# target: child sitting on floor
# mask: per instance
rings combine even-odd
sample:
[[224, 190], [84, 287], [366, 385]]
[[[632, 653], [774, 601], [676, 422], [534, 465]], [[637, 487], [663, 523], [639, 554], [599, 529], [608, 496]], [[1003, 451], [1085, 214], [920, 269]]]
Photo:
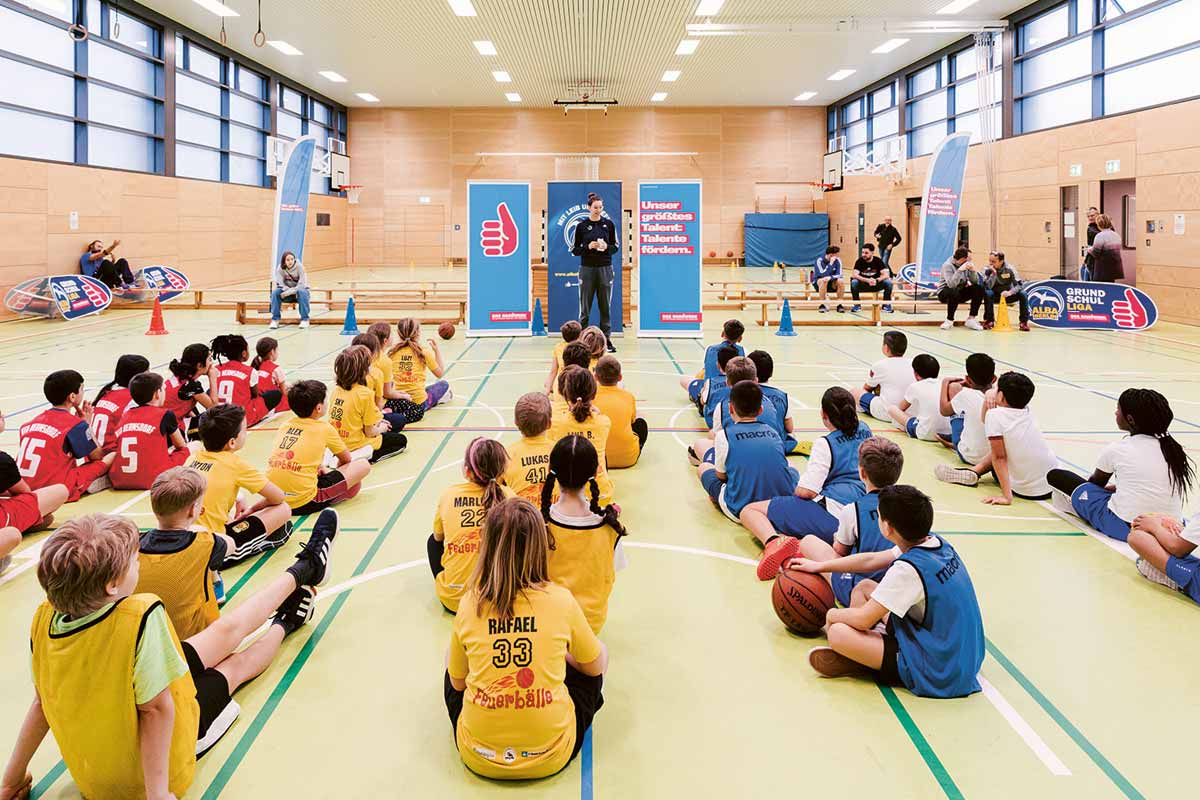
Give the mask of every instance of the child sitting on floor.
[[706, 385], [715, 383], [716, 388], [724, 385], [724, 372], [718, 365], [718, 354], [727, 346], [735, 350], [732, 357], [745, 355], [744, 349], [740, 343], [744, 335], [744, 325], [739, 319], [726, 320], [723, 326], [721, 341], [706, 348], [702, 367], [695, 377], [683, 376], [679, 379], [681, 387], [687, 391], [690, 400], [702, 408], [701, 393]]
[[441, 379], [446, 370], [441, 352], [435, 339], [427, 339], [428, 347], [423, 347], [420, 341], [421, 331], [420, 323], [411, 317], [398, 320], [396, 327], [397, 343], [387, 352], [393, 366], [393, 389], [400, 397], [387, 400], [388, 410], [404, 415], [408, 424], [419, 421], [428, 410], [453, 398], [448, 381], [440, 380], [426, 386], [426, 372], [432, 372], [435, 377]]
[[860, 390], [854, 390], [854, 396], [861, 411], [879, 420], [890, 422], [889, 407], [901, 403], [907, 388], [915, 381], [911, 360], [904, 357], [907, 350], [907, 337], [899, 331], [888, 331], [883, 335], [882, 348], [884, 358], [871, 365], [868, 378]]
[[941, 413], [940, 397], [941, 383], [938, 379], [940, 365], [936, 358], [928, 354], [920, 354], [912, 359], [913, 373], [916, 379], [905, 391], [903, 399], [900, 403], [889, 407], [889, 414], [896, 424], [913, 438], [928, 441], [939, 441], [939, 437], [951, 437], [950, 417]]
[[1139, 555], [1135, 565], [1141, 575], [1151, 581], [1184, 594], [1196, 603], [1200, 603], [1200, 559], [1195, 554], [1200, 542], [1200, 517], [1194, 517], [1185, 528], [1176, 518], [1160, 514], [1143, 514], [1135, 518], [1127, 543]]
[[609, 469], [620, 469], [632, 467], [637, 463], [648, 436], [648, 423], [637, 415], [636, 399], [632, 393], [620, 386], [622, 379], [622, 366], [615, 356], [606, 354], [598, 360], [595, 370], [598, 386], [594, 403], [601, 413], [609, 417], [612, 426], [606, 451]]
[[126, 354], [119, 357], [117, 362], [113, 381], [100, 388], [93, 405], [94, 412], [91, 427], [92, 437], [105, 453], [114, 452], [116, 429], [125, 411], [134, 405], [131, 398], [129, 386], [133, 377], [150, 369], [149, 360], [141, 355]]
[[506, 447], [509, 459], [504, 481], [517, 495], [535, 504], [540, 502], [541, 492], [549, 471], [549, 457], [554, 444], [549, 435], [552, 419], [551, 403], [545, 394], [534, 392], [523, 395], [517, 400], [514, 410], [515, 423], [522, 437]]
[[101, 491], [111, 486], [107, 473], [115, 457], [114, 453], [104, 454], [91, 435], [90, 428], [93, 417], [93, 406], [83, 396], [83, 375], [73, 370], [59, 370], [48, 375], [42, 388], [50, 407], [19, 428], [20, 447], [17, 459], [20, 472], [32, 490], [59, 484], [67, 486], [69, 502], [77, 501], [83, 494]]
[[197, 443], [190, 450], [173, 412], [163, 407], [165, 397], [163, 377], [153, 372], [144, 372], [130, 379], [129, 389], [132, 402], [136, 404], [127, 410], [120, 420], [115, 431], [115, 459], [108, 474], [115, 489], [149, 489], [157, 475], [174, 466], [183, 466], [193, 451], [200, 449]]
[[562, 339], [556, 344], [552, 355], [550, 372], [545, 384], [545, 393], [552, 396], [556, 390], [558, 375], [565, 366], [563, 359], [564, 350], [570, 344], [579, 339], [582, 329], [580, 323], [576, 320], [570, 320], [561, 326], [560, 331]]

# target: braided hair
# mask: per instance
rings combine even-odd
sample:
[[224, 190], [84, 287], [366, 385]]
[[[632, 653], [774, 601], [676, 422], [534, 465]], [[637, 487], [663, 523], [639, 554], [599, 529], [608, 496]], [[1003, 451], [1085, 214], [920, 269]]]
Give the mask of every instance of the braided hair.
[[557, 442], [551, 452], [548, 475], [542, 490], [541, 506], [543, 519], [549, 523], [555, 483], [568, 490], [577, 491], [587, 486], [589, 490], [589, 508], [617, 533], [618, 537], [626, 535], [626, 530], [618, 518], [618, 511], [615, 505], [599, 506], [600, 493], [596, 477], [599, 467], [599, 458], [595, 447], [583, 436], [573, 434], [564, 437]]
[[1128, 424], [1130, 433], [1152, 436], [1158, 440], [1162, 454], [1171, 475], [1171, 488], [1181, 497], [1185, 497], [1190, 490], [1194, 480], [1194, 464], [1181, 444], [1167, 431], [1174, 417], [1168, 401], [1161, 393], [1151, 389], [1130, 388], [1123, 391], [1118, 400], [1118, 408]]
[[853, 396], [847, 389], [839, 386], [834, 386], [825, 391], [821, 399], [821, 410], [835, 428], [846, 435], [851, 436], [857, 432], [859, 424], [857, 405]]
[[211, 347], [213, 354], [221, 357], [227, 361], [242, 362], [249, 350], [248, 342], [244, 336], [237, 334], [223, 334], [216, 337], [212, 340]]

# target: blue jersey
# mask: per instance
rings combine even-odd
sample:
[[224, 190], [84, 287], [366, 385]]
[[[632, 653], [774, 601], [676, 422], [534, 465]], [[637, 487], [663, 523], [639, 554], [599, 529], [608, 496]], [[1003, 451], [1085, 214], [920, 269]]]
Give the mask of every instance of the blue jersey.
[[731, 387], [729, 387], [722, 375], [722, 382], [719, 386], [710, 384], [707, 396], [703, 405], [702, 413], [707, 427], [712, 428], [716, 408], [721, 405], [724, 416], [728, 401]]
[[[857, 538], [850, 554], [887, 551], [892, 549], [893, 544], [882, 535], [878, 521], [878, 510], [879, 496], [877, 490], [866, 494], [854, 502], [852, 506], [856, 515]], [[836, 597], [844, 606], [849, 607], [850, 594], [857, 585], [864, 580], [873, 580], [877, 582], [882, 579], [886, 569], [867, 574], [834, 572], [831, 576]]]
[[728, 442], [728, 451], [724, 465], [727, 478], [724, 496], [725, 507], [735, 516], [749, 503], [793, 494], [799, 475], [788, 463], [783, 453], [781, 439], [771, 426], [757, 422], [735, 422], [722, 431]]
[[[786, 432], [783, 427], [783, 420], [781, 414], [771, 400], [764, 396], [762, 403], [762, 412], [757, 416], [757, 421], [767, 424], [780, 436], [781, 442], [786, 442]], [[728, 390], [720, 403], [720, 417], [722, 428], [726, 429], [734, 423]], [[716, 415], [714, 410], [713, 418], [715, 421]]]
[[814, 269], [812, 275], [812, 280], [814, 283], [819, 279], [825, 277], [841, 277], [842, 273], [842, 265], [839, 257], [822, 255], [817, 258], [814, 264]]
[[828, 444], [831, 454], [831, 465], [821, 492], [822, 495], [844, 505], [854, 502], [866, 493], [866, 488], [859, 475], [858, 450], [863, 441], [871, 437], [872, 433], [868, 425], [860, 421], [856, 432], [851, 436], [839, 431], [833, 431], [824, 437]]
[[[719, 378], [722, 385], [724, 382], [724, 376], [719, 367], [717, 358], [719, 350], [732, 343], [724, 341], [707, 347], [705, 353], [703, 365], [704, 375], [710, 382]], [[745, 356], [744, 348], [739, 344], [733, 344], [738, 356]]]
[[981, 690], [977, 677], [985, 652], [985, 639], [981, 614], [971, 579], [965, 566], [952, 546], [943, 539], [937, 548], [913, 547], [898, 558], [915, 568], [923, 583], [925, 594], [925, 610], [923, 620], [919, 623], [906, 617], [891, 616], [891, 627], [898, 643], [897, 668], [902, 681], [915, 695], [931, 697], [962, 697]]
[[789, 406], [789, 400], [786, 392], [776, 387], [759, 383], [764, 398], [769, 400], [774, 406], [779, 419], [779, 424], [776, 428], [784, 442], [785, 453], [790, 453], [796, 447], [796, 439], [786, 431], [784, 424]]

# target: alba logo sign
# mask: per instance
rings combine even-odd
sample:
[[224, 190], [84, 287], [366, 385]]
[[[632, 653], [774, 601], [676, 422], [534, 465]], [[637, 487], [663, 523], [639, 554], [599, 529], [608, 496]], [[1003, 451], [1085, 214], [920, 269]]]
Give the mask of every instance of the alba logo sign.
[[1038, 282], [1026, 287], [1031, 321], [1044, 327], [1061, 328], [1137, 331], [1152, 327], [1157, 320], [1158, 312], [1153, 300], [1139, 289], [1121, 284], [1054, 280]]
[[497, 218], [484, 220], [481, 227], [480, 240], [484, 255], [488, 257], [509, 257], [517, 251], [519, 244], [519, 230], [506, 202], [502, 202], [497, 206], [496, 213]]

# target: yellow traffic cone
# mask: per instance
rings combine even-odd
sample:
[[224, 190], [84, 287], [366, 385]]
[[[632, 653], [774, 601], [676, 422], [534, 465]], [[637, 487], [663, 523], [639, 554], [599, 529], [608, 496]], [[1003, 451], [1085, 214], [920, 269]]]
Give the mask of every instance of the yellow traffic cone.
[[1013, 330], [1009, 319], [1008, 304], [1005, 298], [1001, 297], [997, 297], [997, 302], [995, 308], [995, 322], [992, 330], [996, 332], [1012, 332]]

